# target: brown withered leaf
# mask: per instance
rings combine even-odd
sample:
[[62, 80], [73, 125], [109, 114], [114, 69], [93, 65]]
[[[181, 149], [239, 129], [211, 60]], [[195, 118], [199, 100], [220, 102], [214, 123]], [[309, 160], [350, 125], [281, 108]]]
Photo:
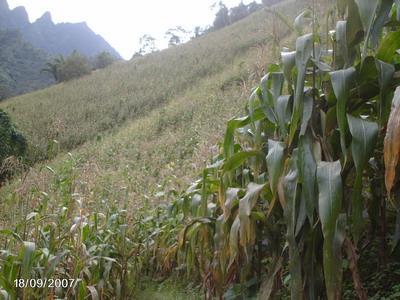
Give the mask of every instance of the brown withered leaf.
[[387, 192], [389, 193], [391, 192], [396, 174], [396, 168], [399, 160], [400, 150], [400, 87], [397, 87], [393, 98], [391, 111], [388, 122], [386, 134], [384, 142], [384, 151], [385, 173], [385, 181]]

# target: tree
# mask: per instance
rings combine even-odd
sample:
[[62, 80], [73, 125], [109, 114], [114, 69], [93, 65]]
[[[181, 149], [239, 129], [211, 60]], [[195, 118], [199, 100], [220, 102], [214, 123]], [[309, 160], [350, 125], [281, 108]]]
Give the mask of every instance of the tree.
[[230, 9], [229, 17], [230, 23], [233, 23], [238, 21], [248, 16], [249, 14], [248, 8], [242, 1], [239, 5]]
[[194, 29], [194, 36], [191, 38], [197, 38], [201, 36], [204, 32], [204, 29], [199, 26], [196, 26]]
[[213, 29], [217, 30], [226, 26], [229, 25], [230, 18], [229, 17], [229, 11], [226, 5], [221, 1], [219, 3], [219, 9], [215, 16], [215, 18], [213, 24]]
[[74, 51], [71, 55], [67, 57], [63, 63], [58, 67], [58, 81], [65, 81], [80, 77], [84, 75], [89, 74], [91, 69], [87, 58], [76, 51]]
[[40, 71], [42, 72], [46, 72], [52, 75], [57, 83], [58, 81], [59, 83], [60, 75], [60, 70], [65, 61], [64, 57], [61, 54], [60, 56], [56, 58], [51, 62], [47, 62], [46, 64], [46, 68], [44, 68]]
[[266, 6], [271, 6], [282, 1], [283, 0], [262, 0], [262, 4]]
[[96, 56], [94, 60], [94, 69], [101, 69], [106, 67], [112, 64], [115, 60], [115, 59], [109, 52], [103, 51]]
[[0, 109], [0, 183], [6, 179], [10, 172], [7, 168], [3, 168], [3, 164], [6, 159], [12, 156], [18, 157], [23, 157], [25, 154], [27, 146], [27, 142], [25, 137], [20, 133], [12, 123], [7, 113]]
[[185, 36], [189, 35], [188, 34], [188, 30], [187, 32], [183, 27], [179, 26], [177, 26], [177, 27], [169, 29], [165, 34], [165, 37], [168, 38], [168, 45], [169, 47], [178, 45], [185, 41]]
[[144, 55], [152, 53], [156, 51], [157, 51], [157, 49], [155, 43], [156, 39], [150, 35], [146, 34], [142, 36], [139, 41], [140, 48], [138, 52], [139, 55]]
[[258, 2], [254, 1], [252, 2], [247, 5], [249, 15], [250, 14], [251, 14], [260, 9], [261, 7], [262, 9], [262, 5], [257, 3]]

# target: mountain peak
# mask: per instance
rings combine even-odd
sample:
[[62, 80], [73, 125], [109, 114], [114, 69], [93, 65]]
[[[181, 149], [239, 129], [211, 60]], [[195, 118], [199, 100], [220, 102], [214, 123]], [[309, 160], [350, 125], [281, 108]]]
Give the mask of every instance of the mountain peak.
[[19, 25], [22, 26], [29, 24], [29, 18], [25, 8], [22, 6], [17, 6], [19, 7], [14, 8], [11, 13], [12, 13], [12, 16]]
[[6, 10], [4, 11], [9, 11], [9, 7], [7, 1], [8, 0], [0, 0], [0, 11]]
[[50, 12], [48, 11], [44, 13], [40, 18], [35, 21], [35, 23], [48, 24], [54, 24], [52, 20], [52, 17]]

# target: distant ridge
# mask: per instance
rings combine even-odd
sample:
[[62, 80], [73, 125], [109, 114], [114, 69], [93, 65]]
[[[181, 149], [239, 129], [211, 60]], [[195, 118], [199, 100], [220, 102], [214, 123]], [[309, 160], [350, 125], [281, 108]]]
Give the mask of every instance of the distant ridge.
[[43, 50], [51, 55], [68, 55], [75, 50], [87, 56], [94, 56], [100, 52], [107, 51], [117, 58], [121, 58], [118, 52], [103, 38], [99, 35], [93, 32], [85, 22], [79, 23], [65, 23], [55, 24], [52, 19], [50, 12], [47, 12], [41, 17], [31, 24], [27, 13], [24, 7], [20, 6], [10, 10], [6, 0], [0, 0], [0, 29], [4, 30], [13, 29], [18, 29], [21, 33], [24, 39], [35, 47]]
[[0, 0], [0, 100], [46, 87], [55, 82], [51, 75], [41, 71], [54, 56], [62, 55], [66, 56], [70, 54], [75, 50], [89, 57], [93, 57], [101, 52], [106, 51], [113, 55], [117, 59], [121, 58], [118, 52], [106, 42], [103, 38], [92, 31], [86, 23], [67, 23], [55, 24], [52, 19], [51, 14], [47, 12], [33, 23], [29, 21], [28, 15], [24, 7], [20, 6], [10, 10], [7, 0]]

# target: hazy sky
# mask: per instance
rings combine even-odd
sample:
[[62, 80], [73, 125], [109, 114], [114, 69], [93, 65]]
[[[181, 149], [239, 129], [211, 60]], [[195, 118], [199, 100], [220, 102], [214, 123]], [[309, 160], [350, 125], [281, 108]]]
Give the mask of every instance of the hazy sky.
[[[191, 30], [196, 26], [204, 26], [212, 23], [216, 11], [210, 8], [218, 0], [144, 0], [140, 1], [130, 0], [7, 0], [11, 9], [17, 6], [25, 6], [32, 23], [46, 11], [50, 11], [54, 22], [81, 22], [86, 21], [91, 29], [105, 38], [125, 59], [129, 59], [138, 48], [138, 40], [144, 34], [149, 34], [161, 40], [168, 29], [179, 25]], [[228, 7], [236, 6], [241, 0], [223, 0]], [[252, 1], [242, 1], [247, 4]]]

